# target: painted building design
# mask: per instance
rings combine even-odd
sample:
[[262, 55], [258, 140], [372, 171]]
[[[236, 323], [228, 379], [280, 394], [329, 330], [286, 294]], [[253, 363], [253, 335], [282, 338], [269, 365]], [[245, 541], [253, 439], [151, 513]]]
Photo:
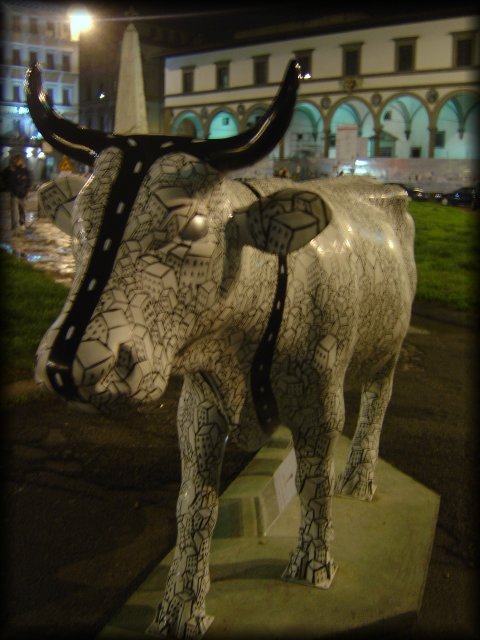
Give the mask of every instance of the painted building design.
[[478, 123], [480, 114], [478, 16], [466, 15], [353, 30], [337, 30], [293, 39], [272, 41], [167, 57], [165, 69], [165, 105], [168, 117], [166, 131], [175, 134], [209, 138], [226, 137], [247, 129], [264, 113], [281, 80], [288, 61], [295, 57], [301, 63], [304, 76], [291, 125], [285, 137], [273, 152], [274, 158], [299, 158], [310, 156], [340, 160], [340, 142], [346, 140], [343, 129], [354, 129], [354, 157], [407, 158], [478, 159]]

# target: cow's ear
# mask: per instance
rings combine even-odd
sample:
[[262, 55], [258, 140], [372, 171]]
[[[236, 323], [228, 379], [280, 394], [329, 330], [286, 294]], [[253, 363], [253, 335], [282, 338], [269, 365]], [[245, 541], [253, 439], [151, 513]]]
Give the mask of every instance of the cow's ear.
[[38, 191], [38, 207], [40, 217], [48, 217], [62, 231], [68, 235], [72, 235], [73, 225], [72, 213], [74, 204], [76, 197], [88, 179], [83, 176], [73, 174], [71, 175], [62, 175], [47, 183], [41, 186]]
[[300, 189], [288, 188], [274, 193], [266, 197], [261, 198], [248, 207], [235, 212], [234, 219], [238, 226], [238, 236], [241, 243], [253, 246], [269, 253], [285, 255], [304, 246], [314, 238], [330, 223], [330, 213], [326, 204], [319, 195], [310, 191]]

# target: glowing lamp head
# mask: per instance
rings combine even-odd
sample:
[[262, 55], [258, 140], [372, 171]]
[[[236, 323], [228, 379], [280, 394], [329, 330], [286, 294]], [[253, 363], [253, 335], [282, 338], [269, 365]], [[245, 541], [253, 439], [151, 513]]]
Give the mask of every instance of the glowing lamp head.
[[80, 33], [83, 31], [87, 31], [92, 28], [93, 24], [92, 16], [84, 9], [76, 9], [69, 14], [71, 35], [71, 40], [75, 42], [79, 41]]

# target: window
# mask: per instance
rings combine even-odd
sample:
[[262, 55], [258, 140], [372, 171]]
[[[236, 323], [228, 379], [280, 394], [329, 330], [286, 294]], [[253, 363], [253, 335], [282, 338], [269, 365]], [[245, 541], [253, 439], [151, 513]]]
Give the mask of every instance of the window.
[[358, 74], [359, 68], [359, 58], [357, 50], [346, 50], [344, 54], [345, 55], [344, 64], [344, 75], [350, 76]]
[[218, 62], [216, 71], [217, 89], [225, 89], [229, 87], [229, 62]]
[[268, 84], [268, 58], [265, 56], [254, 58], [254, 84], [257, 85]]
[[55, 67], [55, 65], [54, 54], [50, 52], [47, 52], [46, 57], [46, 65], [45, 63], [46, 68], [50, 69], [54, 69]]
[[55, 25], [53, 21], [48, 20], [46, 26], [46, 32], [47, 36], [52, 37], [56, 36], [55, 35]]
[[182, 89], [183, 93], [192, 93], [194, 90], [194, 67], [186, 67], [182, 69]]
[[436, 131], [435, 134], [435, 147], [442, 148], [446, 147], [445, 146], [445, 131]]
[[70, 89], [66, 88], [65, 87], [62, 91], [62, 99], [63, 97], [62, 103], [67, 106], [71, 105], [70, 96]]
[[30, 51], [29, 54], [29, 66], [32, 67], [36, 64], [38, 60], [37, 57], [37, 52], [33, 51]]
[[471, 39], [462, 39], [457, 42], [457, 66], [469, 66], [472, 62], [473, 42]]
[[21, 16], [19, 15], [15, 15], [15, 13], [12, 17], [12, 27], [13, 31], [18, 32], [22, 31], [21, 30]]
[[20, 86], [16, 85], [14, 85], [13, 88], [13, 101], [19, 103], [17, 102], [21, 102], [21, 97]]
[[361, 47], [363, 43], [353, 43], [351, 44], [341, 45], [343, 49], [343, 76], [355, 76], [360, 74], [361, 52]]
[[12, 52], [12, 64], [15, 65], [21, 65], [21, 59], [20, 50], [16, 49], [13, 49]]
[[471, 32], [452, 33], [453, 39], [453, 67], [462, 67], [471, 66], [474, 64], [475, 52], [475, 34]]
[[31, 17], [29, 23], [29, 30], [30, 34], [38, 34], [38, 22], [37, 18], [35, 18]]
[[303, 50], [294, 52], [295, 58], [300, 65], [301, 69], [301, 73], [302, 77], [306, 79], [311, 78], [312, 75], [311, 50]]
[[53, 105], [54, 103], [54, 89], [52, 88], [47, 88], [46, 92], [47, 94], [47, 100], [50, 105]]
[[68, 22], [62, 22], [61, 25], [61, 38], [69, 41], [71, 36], [70, 23]]
[[421, 156], [421, 147], [411, 147], [410, 152], [410, 157], [413, 158], [420, 158]]
[[248, 128], [251, 128], [255, 126], [262, 120], [263, 116], [261, 115], [254, 115], [253, 119], [249, 119], [248, 126]]
[[68, 54], [63, 54], [62, 57], [62, 70], [68, 72], [71, 70], [71, 66], [70, 55]]
[[403, 39], [403, 38], [395, 40], [396, 49], [395, 54], [395, 70], [398, 72], [404, 72], [413, 71], [415, 66], [415, 52], [416, 38]]

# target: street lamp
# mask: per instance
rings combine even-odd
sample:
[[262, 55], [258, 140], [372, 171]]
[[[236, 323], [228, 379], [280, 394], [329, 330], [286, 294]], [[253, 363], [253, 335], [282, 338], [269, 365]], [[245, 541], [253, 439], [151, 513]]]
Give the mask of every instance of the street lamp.
[[84, 9], [74, 9], [69, 15], [70, 22], [71, 40], [74, 42], [78, 42], [82, 31], [87, 31], [92, 28], [93, 24], [92, 16]]

